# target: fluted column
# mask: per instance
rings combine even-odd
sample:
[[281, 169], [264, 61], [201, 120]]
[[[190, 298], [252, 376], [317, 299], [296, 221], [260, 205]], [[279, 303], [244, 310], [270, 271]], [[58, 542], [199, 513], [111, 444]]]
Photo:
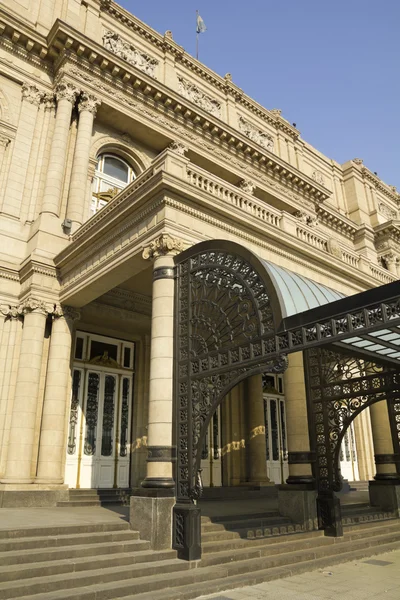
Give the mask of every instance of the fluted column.
[[262, 382], [261, 374], [250, 377], [247, 381], [247, 393], [246, 404], [248, 415], [249, 438], [248, 445], [248, 481], [258, 485], [270, 483], [267, 474], [266, 451], [265, 425], [264, 404]]
[[56, 216], [59, 216], [61, 194], [62, 192], [69, 133], [72, 111], [74, 105], [79, 91], [71, 84], [63, 82], [56, 87], [57, 111], [55, 124], [50, 153], [50, 158], [44, 192], [42, 207], [42, 213], [50, 213]]
[[372, 433], [376, 468], [375, 480], [397, 480], [398, 476], [396, 472], [396, 467], [394, 463], [393, 447], [392, 436], [391, 432], [387, 405], [386, 401], [380, 401], [370, 406], [370, 412]]
[[46, 320], [50, 308], [36, 298], [31, 298], [18, 308], [24, 316], [24, 321], [21, 344], [14, 401], [5, 475], [1, 482], [6, 483], [32, 483], [31, 466], [39, 386], [42, 363], [43, 345]]
[[94, 96], [83, 93], [78, 104], [78, 109], [80, 114], [72, 168], [67, 210], [67, 218], [71, 219], [72, 223], [72, 231], [76, 230], [82, 224], [85, 219], [84, 211], [86, 206], [86, 194], [89, 164], [89, 159], [93, 124], [97, 109], [100, 103]]
[[301, 352], [288, 355], [289, 366], [284, 375], [285, 402], [286, 414], [287, 436], [289, 459], [289, 477], [286, 483], [311, 483], [313, 479], [311, 465], [311, 460], [308, 421], [306, 393], [304, 378], [303, 356]]
[[71, 368], [71, 346], [73, 334], [73, 322], [80, 317], [78, 312], [68, 307], [58, 307], [53, 314], [53, 320], [50, 343], [42, 418], [39, 447], [39, 453], [36, 483], [51, 483], [55, 484], [63, 482], [62, 466], [65, 449], [65, 422], [68, 403], [67, 396], [70, 388]]
[[167, 234], [163, 234], [144, 250], [143, 257], [154, 260], [153, 268], [152, 316], [149, 403], [148, 444], [147, 475], [141, 486], [155, 488], [168, 488], [174, 486], [172, 466], [173, 457], [172, 438], [173, 406], [173, 357], [174, 323], [174, 255], [183, 249], [182, 242]]

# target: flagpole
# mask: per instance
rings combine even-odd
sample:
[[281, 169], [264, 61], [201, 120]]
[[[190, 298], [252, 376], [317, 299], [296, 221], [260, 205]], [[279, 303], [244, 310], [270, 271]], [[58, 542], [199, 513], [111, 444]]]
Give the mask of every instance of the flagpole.
[[196, 10], [196, 58], [198, 61], [199, 47], [199, 33], [197, 24], [198, 10]]

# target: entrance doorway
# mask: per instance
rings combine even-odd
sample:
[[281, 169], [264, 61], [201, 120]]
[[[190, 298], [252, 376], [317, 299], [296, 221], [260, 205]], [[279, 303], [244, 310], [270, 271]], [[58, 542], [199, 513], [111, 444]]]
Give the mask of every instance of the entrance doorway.
[[130, 446], [134, 352], [134, 343], [78, 332], [76, 339], [73, 371], [71, 408], [70, 412], [65, 475], [65, 482], [72, 488], [129, 488]]
[[220, 406], [219, 406], [211, 419], [203, 444], [201, 462], [203, 487], [219, 487], [222, 485], [221, 454], [221, 415]]
[[266, 441], [267, 474], [270, 481], [276, 484], [280, 484], [285, 482], [289, 475], [286, 424], [285, 402], [284, 398], [277, 395], [275, 397], [269, 394], [264, 396], [265, 431]]

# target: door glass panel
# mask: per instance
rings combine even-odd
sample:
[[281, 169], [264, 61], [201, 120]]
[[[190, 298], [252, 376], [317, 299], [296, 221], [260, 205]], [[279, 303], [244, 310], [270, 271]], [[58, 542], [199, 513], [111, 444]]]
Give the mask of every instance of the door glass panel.
[[207, 459], [209, 455], [208, 446], [208, 441], [209, 437], [208, 436], [209, 429], [207, 426], [207, 429], [203, 444], [201, 458], [202, 460]]
[[89, 372], [88, 379], [88, 388], [86, 408], [86, 429], [84, 449], [85, 455], [93, 456], [96, 451], [96, 438], [98, 414], [99, 384], [100, 379], [98, 373]]
[[107, 359], [111, 358], [112, 360], [117, 361], [118, 347], [117, 345], [110, 344], [102, 342], [95, 340], [91, 340], [90, 356], [90, 360], [97, 358], [103, 358]]
[[213, 417], [213, 455], [214, 459], [218, 459], [219, 457], [219, 430], [218, 415], [218, 411], [216, 411]]
[[113, 451], [113, 440], [114, 416], [115, 394], [116, 380], [114, 376], [108, 375], [105, 376], [103, 412], [102, 435], [101, 456], [111, 456]]
[[277, 407], [277, 403], [275, 399], [271, 399], [270, 403], [271, 421], [271, 427], [272, 449], [272, 460], [276, 461], [279, 460], [279, 437], [278, 430]]
[[130, 380], [127, 378], [123, 378], [122, 385], [122, 396], [121, 419], [121, 424], [120, 447], [120, 457], [127, 457], [127, 444], [129, 411], [129, 402]]
[[114, 178], [124, 182], [128, 182], [128, 177], [129, 169], [127, 165], [120, 160], [116, 158], [108, 156], [104, 158], [104, 165], [103, 169], [104, 173]]
[[285, 406], [283, 401], [280, 401], [280, 409], [281, 423], [282, 453], [283, 460], [287, 460], [288, 457], [287, 454], [286, 429], [285, 416]]
[[71, 409], [70, 411], [69, 428], [68, 443], [67, 452], [71, 455], [75, 454], [76, 449], [77, 427], [78, 419], [79, 397], [79, 393], [81, 382], [81, 377], [82, 373], [78, 370], [74, 370], [73, 374], [72, 387]]

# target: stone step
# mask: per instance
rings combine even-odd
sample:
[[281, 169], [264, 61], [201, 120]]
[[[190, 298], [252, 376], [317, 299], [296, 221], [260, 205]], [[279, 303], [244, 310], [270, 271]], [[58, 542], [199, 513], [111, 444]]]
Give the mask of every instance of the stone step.
[[[205, 554], [245, 548], [249, 548], [255, 546], [268, 545], [276, 543], [282, 543], [282, 540], [297, 539], [298, 533], [288, 534], [284, 539], [283, 536], [267, 537], [245, 539], [239, 538], [212, 542], [208, 541], [202, 543], [203, 555]], [[302, 539], [317, 538], [325, 537], [322, 531], [312, 531], [301, 533]]]
[[[365, 548], [361, 550], [342, 553], [335, 556], [330, 556], [299, 562], [282, 567], [276, 567], [223, 578], [204, 581], [200, 587], [197, 583], [166, 589], [161, 592], [150, 592], [140, 595], [140, 600], [192, 600], [201, 595], [214, 594], [234, 589], [258, 584], [321, 569], [328, 566], [345, 562], [364, 558], [398, 549], [398, 542], [386, 544], [377, 548]], [[114, 598], [114, 600], [137, 600], [137, 594]], [[65, 600], [60, 598], [43, 598], [43, 600]], [[95, 596], [83, 599], [86, 600], [95, 600]], [[29, 600], [24, 598], [22, 600]]]
[[120, 531], [84, 533], [71, 535], [38, 536], [12, 539], [4, 539], [0, 540], [0, 552], [49, 548], [69, 546], [73, 546], [81, 544], [94, 544], [104, 542], [113, 543], [111, 542], [127, 541], [140, 538], [138, 532], [129, 530], [124, 530]]
[[343, 525], [344, 532], [353, 531], [374, 530], [372, 529], [383, 527], [400, 527], [400, 519], [396, 518], [386, 518], [381, 521], [367, 521], [359, 523], [351, 523]]
[[22, 550], [3, 552], [0, 553], [0, 565], [27, 565], [38, 562], [54, 561], [67, 559], [77, 561], [85, 557], [90, 558], [95, 557], [112, 556], [119, 553], [129, 553], [133, 552], [137, 553], [150, 551], [150, 542], [145, 540], [133, 539], [134, 540], [112, 542], [85, 544], [57, 548], [53, 547], [41, 550], [36, 549], [34, 553], [30, 550]]
[[[74, 573], [79, 573], [85, 571], [127, 566], [136, 564], [149, 563], [157, 561], [176, 559], [176, 551], [172, 550], [167, 550], [156, 552], [150, 550], [144, 551], [138, 551], [134, 548], [132, 552], [125, 552], [120, 549], [118, 553], [101, 556], [96, 553], [91, 556], [82, 556], [78, 559], [72, 558], [57, 560], [53, 555], [48, 559], [40, 561], [36, 555], [36, 562], [29, 564], [17, 564], [4, 566], [0, 567], [0, 582], [9, 582], [55, 575]], [[4, 565], [0, 558], [0, 564]]]
[[259, 517], [253, 517], [241, 519], [235, 519], [227, 521], [207, 522], [202, 522], [202, 531], [206, 532], [213, 531], [221, 531], [222, 529], [233, 530], [248, 528], [249, 529], [253, 529], [257, 527], [273, 527], [287, 525], [293, 525], [293, 523], [288, 519], [279, 515], [273, 515], [275, 516]]
[[289, 521], [289, 520], [282, 516], [276, 511], [266, 511], [266, 512], [244, 513], [246, 514], [240, 513], [236, 514], [208, 517], [210, 516], [201, 516], [201, 524], [216, 523], [237, 522], [250, 520], [255, 519], [280, 519], [284, 520]]
[[127, 530], [131, 531], [128, 522], [120, 521], [122, 522], [96, 523], [80, 525], [71, 525], [47, 527], [31, 527], [19, 529], [0, 530], [0, 539], [14, 539], [24, 537], [47, 536], [52, 536], [85, 533], [122, 531]]
[[158, 584], [163, 578], [158, 576], [163, 574], [169, 577], [176, 577], [175, 573], [190, 569], [190, 563], [176, 559], [171, 559], [133, 565], [97, 569], [83, 572], [75, 572], [56, 575], [28, 578], [21, 581], [10, 582], [0, 585], [0, 600], [9, 600], [25, 595], [38, 596], [41, 600], [46, 592], [65, 592], [76, 588], [101, 587], [101, 589], [109, 588], [109, 598], [113, 598], [112, 588], [123, 585], [127, 580], [145, 579], [148, 586], [153, 581], [159, 580]]
[[89, 498], [87, 499], [76, 500], [58, 501], [57, 503], [57, 507], [64, 507], [62, 508], [71, 507], [69, 508], [76, 507], [92, 507], [96, 506], [101, 507], [102, 503], [98, 498], [97, 500], [93, 498]]

